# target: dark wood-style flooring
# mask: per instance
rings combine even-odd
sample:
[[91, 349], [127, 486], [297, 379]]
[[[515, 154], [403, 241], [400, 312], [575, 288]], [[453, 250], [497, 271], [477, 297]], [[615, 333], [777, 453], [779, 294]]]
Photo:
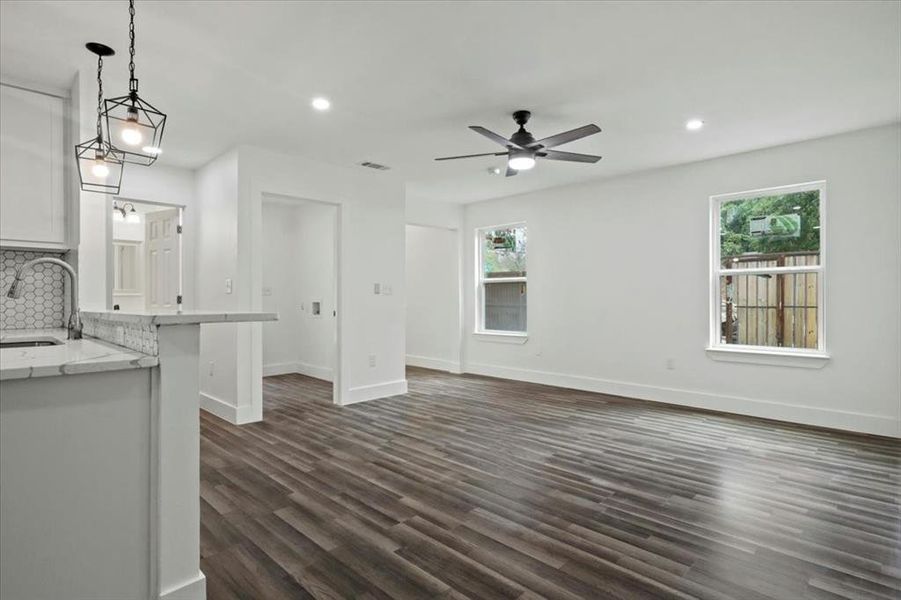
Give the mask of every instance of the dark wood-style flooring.
[[294, 374], [264, 379], [264, 422], [237, 427], [204, 413], [201, 446], [202, 564], [210, 600], [296, 598], [564, 598], [713, 598], [770, 599], [901, 598], [901, 442], [683, 409], [525, 383], [409, 369], [409, 395], [341, 408], [332, 405], [330, 384]]

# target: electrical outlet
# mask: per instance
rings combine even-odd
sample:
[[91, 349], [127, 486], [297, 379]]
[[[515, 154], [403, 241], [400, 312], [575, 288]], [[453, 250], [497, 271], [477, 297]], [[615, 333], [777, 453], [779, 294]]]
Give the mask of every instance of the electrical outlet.
[[666, 369], [669, 370], [674, 370], [675, 368], [675, 360], [672, 358], [668, 358], [666, 361]]
[[272, 288], [270, 287], [263, 287], [262, 294], [264, 296], [272, 296]]
[[379, 283], [374, 283], [373, 288], [373, 292], [376, 296], [377, 295], [381, 294], [381, 284]]
[[376, 355], [372, 354], [370, 354], [368, 358], [369, 362], [369, 367], [375, 367], [376, 365]]
[[228, 294], [232, 294], [233, 290], [233, 282], [231, 278], [226, 278], [225, 281], [225, 293]]
[[214, 375], [215, 361], [210, 361], [209, 364], [209, 368], [208, 372], [209, 376], [213, 376]]

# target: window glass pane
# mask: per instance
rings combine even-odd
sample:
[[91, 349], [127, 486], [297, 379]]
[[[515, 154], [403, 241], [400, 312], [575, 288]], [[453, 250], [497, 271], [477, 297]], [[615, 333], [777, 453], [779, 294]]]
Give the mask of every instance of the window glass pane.
[[818, 349], [818, 273], [774, 273], [772, 274], [728, 275], [720, 278], [720, 342], [726, 344], [811, 349]]
[[820, 236], [820, 212], [819, 189], [779, 195], [766, 195], [723, 202], [720, 208], [720, 254], [723, 268], [732, 269], [819, 264]]
[[526, 277], [526, 245], [527, 239], [525, 227], [509, 227], [482, 231], [481, 236], [483, 247], [482, 256], [484, 277], [489, 278], [512, 277]]
[[526, 328], [527, 287], [525, 282], [494, 282], [486, 281], [484, 287], [485, 330], [498, 331], [525, 332]]

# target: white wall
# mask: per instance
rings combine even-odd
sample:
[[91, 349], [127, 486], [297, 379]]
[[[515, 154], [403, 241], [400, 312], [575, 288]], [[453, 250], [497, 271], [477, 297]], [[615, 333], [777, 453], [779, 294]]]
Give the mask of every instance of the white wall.
[[456, 372], [460, 372], [460, 294], [458, 230], [418, 225], [406, 225], [406, 364]]
[[[212, 161], [197, 171], [195, 179], [195, 192], [198, 212], [197, 247], [197, 306], [205, 310], [234, 310], [239, 307], [236, 295], [227, 293], [225, 285], [226, 278], [234, 280], [237, 254], [238, 153], [236, 149]], [[202, 406], [234, 422], [238, 421], [236, 366], [237, 324], [209, 324], [201, 327], [200, 350], [200, 389]], [[225, 409], [227, 413], [217, 412], [214, 407]], [[240, 420], [245, 421], [250, 418], [245, 415]]]
[[[271, 375], [295, 372], [331, 381], [333, 369], [336, 338], [335, 317], [335, 230], [337, 211], [336, 206], [319, 203], [266, 198], [262, 210], [263, 291], [262, 310], [279, 313], [279, 321], [263, 323], [263, 375]], [[320, 316], [312, 315], [312, 301], [320, 301]]]
[[[250, 147], [242, 147], [204, 167], [198, 176], [198, 195], [202, 203], [202, 229], [219, 229], [207, 236], [198, 253], [198, 262], [211, 272], [206, 277], [212, 293], [200, 293], [226, 308], [262, 310], [262, 196], [271, 194], [337, 204], [339, 208], [339, 290], [338, 331], [342, 352], [337, 360], [336, 397], [343, 404], [406, 392], [404, 361], [404, 186], [389, 173], [375, 173], [359, 167], [342, 167]], [[213, 328], [202, 329], [201, 368], [204, 407], [238, 423], [262, 419], [262, 337], [260, 324], [231, 325], [236, 339], [230, 340], [225, 333], [213, 333]], [[234, 296], [224, 296], [221, 292], [224, 277], [234, 278]], [[394, 293], [390, 295], [373, 294], [374, 282], [390, 285]], [[218, 353], [215, 376], [205, 375], [204, 365]], [[218, 211], [216, 218], [207, 221], [207, 212]], [[372, 355], [376, 366], [369, 366]]]
[[[894, 125], [650, 172], [468, 205], [465, 230], [471, 242], [475, 227], [524, 220], [529, 228], [529, 339], [524, 345], [485, 341], [472, 335], [474, 323], [473, 243], [465, 243], [465, 367], [467, 371], [824, 426], [901, 436], [901, 266], [898, 247], [901, 236], [901, 127]], [[707, 356], [709, 300], [709, 195], [826, 179], [827, 183], [825, 310], [826, 345], [832, 359], [821, 369], [716, 362]], [[668, 359], [674, 360], [674, 370], [665, 368]]]

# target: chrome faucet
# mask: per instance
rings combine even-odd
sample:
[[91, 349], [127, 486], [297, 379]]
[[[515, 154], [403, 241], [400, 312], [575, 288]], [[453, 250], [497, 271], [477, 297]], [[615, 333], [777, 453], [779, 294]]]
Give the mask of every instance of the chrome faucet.
[[57, 265], [63, 268], [70, 278], [70, 313], [67, 325], [68, 339], [73, 340], [82, 339], [82, 325], [78, 303], [78, 289], [77, 276], [71, 265], [59, 259], [50, 257], [41, 257], [26, 262], [17, 269], [14, 279], [6, 295], [10, 298], [16, 299], [21, 298], [23, 289], [23, 276], [37, 264], [46, 263]]

